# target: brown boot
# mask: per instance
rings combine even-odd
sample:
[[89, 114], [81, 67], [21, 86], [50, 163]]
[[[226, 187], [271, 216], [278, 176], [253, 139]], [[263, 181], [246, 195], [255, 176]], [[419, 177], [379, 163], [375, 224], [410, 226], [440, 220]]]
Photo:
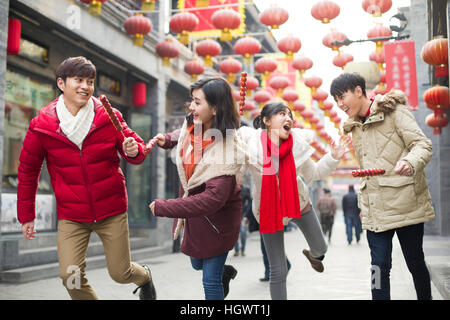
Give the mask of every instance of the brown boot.
[[312, 268], [316, 271], [320, 273], [324, 271], [324, 267], [321, 261], [311, 256], [309, 250], [304, 249], [303, 251], [303, 255], [304, 254], [311, 264]]

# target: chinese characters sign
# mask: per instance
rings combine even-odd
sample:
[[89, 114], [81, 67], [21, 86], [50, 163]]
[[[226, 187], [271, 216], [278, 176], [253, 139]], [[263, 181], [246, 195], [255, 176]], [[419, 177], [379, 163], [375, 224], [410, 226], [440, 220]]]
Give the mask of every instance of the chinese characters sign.
[[404, 92], [408, 99], [409, 104], [413, 109], [417, 109], [418, 104], [417, 81], [415, 59], [414, 41], [409, 40], [407, 41], [398, 41], [390, 43], [386, 43], [384, 46], [385, 53], [386, 73], [386, 82], [387, 90], [398, 89]]

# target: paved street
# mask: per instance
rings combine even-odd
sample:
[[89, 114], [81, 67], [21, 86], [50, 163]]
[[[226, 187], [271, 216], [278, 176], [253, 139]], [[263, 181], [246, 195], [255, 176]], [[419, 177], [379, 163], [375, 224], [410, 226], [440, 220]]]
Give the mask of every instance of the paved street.
[[[369, 263], [370, 257], [365, 232], [359, 244], [347, 245], [342, 214], [339, 214], [334, 225], [333, 235], [325, 261], [325, 271], [321, 274], [315, 272], [301, 252], [307, 246], [302, 234], [296, 229], [285, 234], [286, 253], [292, 264], [287, 281], [288, 299], [329, 300], [371, 300]], [[192, 269], [189, 258], [182, 253], [160, 256], [144, 262], [150, 264], [159, 299], [172, 300], [200, 300], [204, 299], [201, 281], [201, 272]], [[227, 262], [239, 270], [236, 279], [231, 281], [228, 300], [266, 300], [270, 299], [268, 282], [260, 282], [259, 278], [263, 276], [264, 270], [258, 234], [252, 233], [247, 240], [246, 256], [233, 257], [234, 250], [230, 252]], [[40, 299], [47, 300], [70, 299], [59, 278], [51, 278], [19, 285], [10, 285], [0, 284], [0, 299]], [[393, 263], [391, 274], [391, 299], [406, 300], [415, 300], [416, 296], [411, 276], [404, 261], [397, 238], [394, 236]], [[106, 269], [87, 270], [87, 277], [100, 299], [136, 300], [138, 295], [131, 295], [135, 285], [120, 285], [110, 279]], [[432, 293], [435, 300], [443, 299], [432, 283]]]

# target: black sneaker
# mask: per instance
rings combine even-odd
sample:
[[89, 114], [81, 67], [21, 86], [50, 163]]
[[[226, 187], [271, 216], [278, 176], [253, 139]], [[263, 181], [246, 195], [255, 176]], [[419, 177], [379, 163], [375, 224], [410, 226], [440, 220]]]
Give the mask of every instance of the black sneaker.
[[229, 291], [229, 285], [230, 281], [236, 277], [237, 273], [237, 271], [233, 266], [229, 265], [224, 265], [224, 269], [222, 278], [222, 282], [224, 291], [224, 298], [228, 295]]
[[139, 295], [139, 299], [142, 300], [156, 300], [156, 292], [152, 279], [151, 272], [148, 266], [144, 265], [143, 267], [148, 271], [150, 278], [150, 280], [146, 283], [136, 288], [133, 292], [134, 295], [136, 293], [139, 288], [140, 290]]

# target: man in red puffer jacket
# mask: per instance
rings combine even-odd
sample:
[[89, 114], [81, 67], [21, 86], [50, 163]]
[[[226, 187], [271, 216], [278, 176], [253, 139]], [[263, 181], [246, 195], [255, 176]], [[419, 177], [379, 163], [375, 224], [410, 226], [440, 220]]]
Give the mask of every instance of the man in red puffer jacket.
[[120, 168], [119, 154], [130, 163], [138, 165], [144, 161], [144, 141], [127, 126], [119, 111], [113, 109], [123, 128], [124, 137], [114, 127], [100, 101], [93, 97], [96, 69], [92, 62], [83, 57], [72, 57], [63, 61], [58, 68], [56, 74], [57, 84], [62, 93], [59, 97], [41, 109], [39, 113], [31, 122], [23, 143], [18, 171], [17, 214], [25, 238], [31, 240], [35, 238], [34, 222], [35, 216], [35, 200], [39, 177], [44, 159], [46, 161], [57, 203], [58, 233], [57, 242], [60, 273], [63, 283], [72, 299], [98, 299], [85, 277], [86, 255], [91, 231], [95, 231], [103, 242], [109, 275], [118, 283], [134, 283], [141, 289], [139, 295], [140, 299], [156, 299], [156, 294], [148, 266], [142, 266], [130, 261], [129, 235], [127, 213], [127, 196], [124, 176]]

